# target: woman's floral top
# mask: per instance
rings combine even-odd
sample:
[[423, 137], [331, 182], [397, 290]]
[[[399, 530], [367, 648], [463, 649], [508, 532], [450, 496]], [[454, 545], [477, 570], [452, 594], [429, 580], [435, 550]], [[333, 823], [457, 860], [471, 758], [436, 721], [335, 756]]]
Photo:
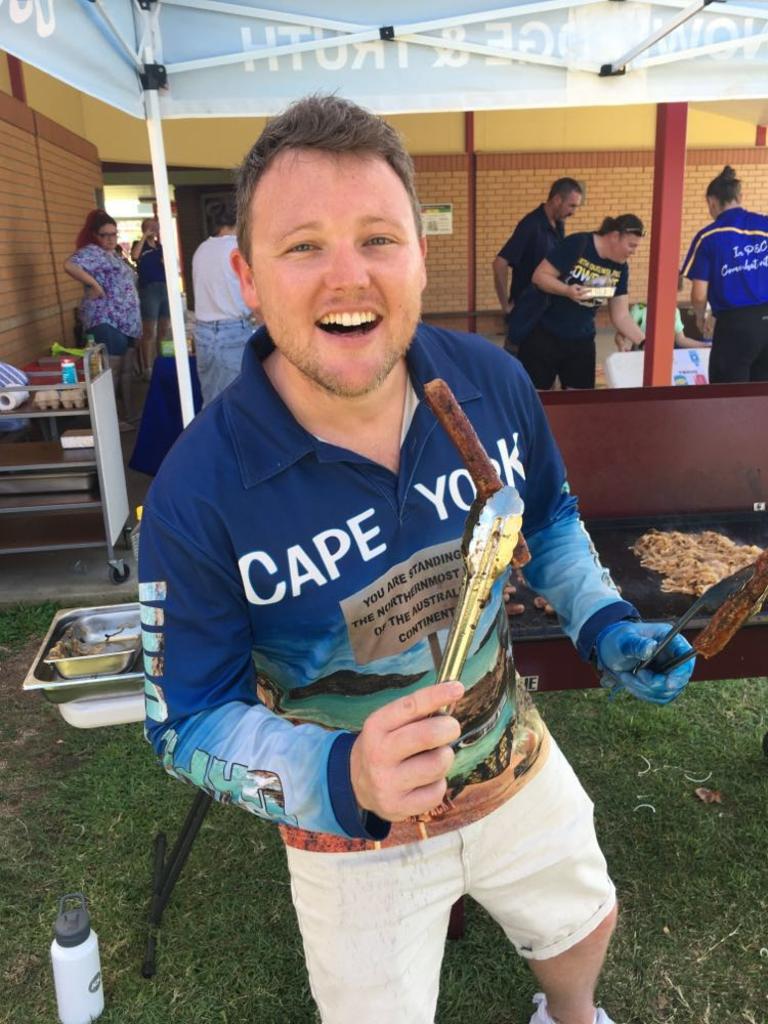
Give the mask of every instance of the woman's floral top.
[[139, 300], [135, 282], [135, 274], [131, 267], [119, 257], [95, 244], [88, 244], [79, 250], [71, 257], [72, 261], [88, 272], [101, 286], [106, 294], [104, 298], [88, 297], [88, 292], [81, 302], [80, 310], [83, 326], [87, 330], [101, 323], [108, 323], [131, 338], [141, 337], [142, 329]]

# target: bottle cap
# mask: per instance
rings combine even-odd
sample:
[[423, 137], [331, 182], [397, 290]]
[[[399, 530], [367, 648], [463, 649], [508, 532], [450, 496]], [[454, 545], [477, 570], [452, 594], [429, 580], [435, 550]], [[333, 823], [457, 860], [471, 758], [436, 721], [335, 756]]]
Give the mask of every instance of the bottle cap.
[[[54, 925], [54, 931], [55, 939], [61, 947], [73, 947], [79, 945], [87, 939], [91, 932], [89, 916], [85, 896], [80, 893], [64, 895], [59, 901], [59, 912]], [[76, 901], [78, 905], [66, 910], [67, 904], [71, 901]]]

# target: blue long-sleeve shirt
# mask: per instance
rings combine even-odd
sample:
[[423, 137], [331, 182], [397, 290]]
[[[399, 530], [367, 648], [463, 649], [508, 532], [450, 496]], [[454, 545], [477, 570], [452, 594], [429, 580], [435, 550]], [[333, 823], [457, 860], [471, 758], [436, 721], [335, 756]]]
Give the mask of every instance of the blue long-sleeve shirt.
[[[424, 402], [419, 401], [403, 441], [398, 473], [309, 434], [290, 414], [261, 368], [272, 342], [263, 328], [246, 349], [241, 376], [190, 425], [166, 459], [147, 499], [142, 524], [140, 571], [148, 735], [169, 771], [285, 826], [288, 841], [315, 848], [347, 848], [356, 840], [384, 840], [390, 827], [356, 805], [349, 774], [349, 756], [354, 736], [373, 709], [434, 681], [461, 583], [460, 541], [474, 488], [455, 448]], [[514, 483], [525, 504], [523, 530], [534, 558], [524, 571], [532, 586], [554, 603], [567, 633], [587, 656], [602, 626], [637, 613], [622, 601], [584, 531], [538, 396], [519, 363], [484, 339], [420, 325], [406, 358], [417, 398], [426, 382], [439, 376], [448, 382], [506, 483]], [[429, 826], [430, 833], [472, 821], [506, 800], [535, 758], [543, 732], [535, 713], [518, 702], [500, 578], [481, 616], [462, 677], [467, 692], [456, 712], [470, 741], [459, 748], [449, 781], [450, 802]], [[425, 832], [415, 824], [393, 829], [388, 841], [405, 841]]]

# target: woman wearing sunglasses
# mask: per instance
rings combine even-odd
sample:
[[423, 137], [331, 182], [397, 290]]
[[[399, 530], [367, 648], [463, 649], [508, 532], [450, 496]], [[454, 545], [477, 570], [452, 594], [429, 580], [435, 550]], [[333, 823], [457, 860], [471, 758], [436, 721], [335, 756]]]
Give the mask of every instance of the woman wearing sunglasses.
[[130, 400], [130, 380], [135, 358], [133, 351], [134, 342], [142, 333], [142, 324], [134, 271], [128, 263], [117, 254], [117, 226], [115, 221], [105, 210], [97, 209], [89, 213], [76, 241], [77, 251], [63, 264], [66, 272], [85, 287], [80, 306], [80, 317], [85, 332], [93, 335], [95, 341], [106, 346], [124, 405], [124, 415], [130, 420], [133, 411]]
[[533, 286], [551, 297], [533, 331], [520, 344], [519, 357], [537, 389], [550, 389], [558, 377], [563, 388], [593, 388], [595, 384], [595, 318], [598, 307], [607, 304], [612, 325], [632, 343], [641, 344], [645, 335], [630, 316], [628, 300], [628, 259], [635, 253], [645, 232], [642, 221], [633, 214], [623, 214], [617, 217], [606, 217], [598, 231], [571, 234], [538, 266], [533, 276]]

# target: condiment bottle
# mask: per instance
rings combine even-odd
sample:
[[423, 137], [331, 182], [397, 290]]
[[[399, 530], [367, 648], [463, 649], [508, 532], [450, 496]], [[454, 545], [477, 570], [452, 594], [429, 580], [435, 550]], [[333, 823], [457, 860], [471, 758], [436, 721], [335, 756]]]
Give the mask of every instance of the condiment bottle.
[[70, 358], [65, 358], [61, 360], [61, 377], [62, 383], [70, 385], [77, 385], [77, 373], [74, 360]]
[[85, 344], [85, 354], [84, 358], [87, 362], [89, 369], [90, 378], [92, 379], [98, 376], [102, 371], [101, 351], [96, 348], [95, 338], [92, 333], [86, 333], [84, 338]]

